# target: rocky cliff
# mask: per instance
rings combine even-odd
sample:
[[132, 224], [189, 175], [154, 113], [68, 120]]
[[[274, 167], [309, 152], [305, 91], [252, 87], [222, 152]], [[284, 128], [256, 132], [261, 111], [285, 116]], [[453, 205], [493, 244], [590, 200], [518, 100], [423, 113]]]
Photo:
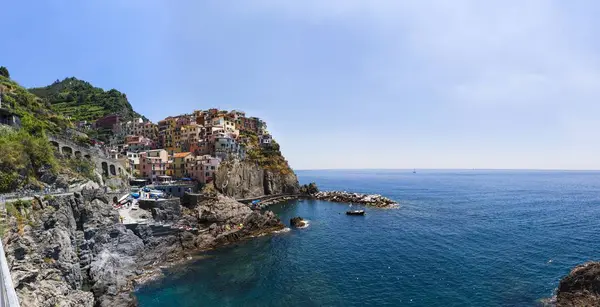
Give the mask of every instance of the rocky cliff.
[[288, 172], [278, 172], [262, 167], [255, 163], [237, 160], [232, 160], [221, 163], [215, 175], [215, 187], [223, 194], [237, 199], [244, 198], [260, 197], [266, 195], [289, 194], [298, 194], [300, 189], [297, 177], [291, 170]]
[[590, 262], [576, 267], [566, 276], [561, 280], [557, 291], [556, 302], [556, 306], [560, 307], [575, 306], [600, 306], [600, 262]]
[[119, 223], [119, 215], [109, 202], [111, 196], [100, 194], [76, 195], [43, 200], [38, 199], [29, 204], [9, 205], [8, 228], [3, 238], [7, 258], [14, 284], [22, 306], [135, 306], [136, 302], [131, 293], [135, 280], [144, 276], [158, 266], [182, 259], [197, 251], [236, 241], [251, 236], [280, 229], [284, 226], [272, 212], [262, 213], [252, 211], [246, 206], [222, 195], [193, 204], [186, 208], [173, 208], [180, 205], [171, 202], [166, 206], [158, 208], [160, 213], [168, 209], [169, 214], [160, 217], [174, 223], [195, 227], [195, 231], [172, 229], [159, 235], [154, 225], [125, 226]]

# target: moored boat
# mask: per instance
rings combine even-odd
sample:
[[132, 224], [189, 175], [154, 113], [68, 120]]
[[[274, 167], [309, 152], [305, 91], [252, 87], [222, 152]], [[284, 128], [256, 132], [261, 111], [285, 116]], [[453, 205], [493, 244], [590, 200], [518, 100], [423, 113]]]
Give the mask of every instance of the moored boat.
[[363, 210], [351, 210], [346, 212], [347, 215], [365, 215], [365, 211]]

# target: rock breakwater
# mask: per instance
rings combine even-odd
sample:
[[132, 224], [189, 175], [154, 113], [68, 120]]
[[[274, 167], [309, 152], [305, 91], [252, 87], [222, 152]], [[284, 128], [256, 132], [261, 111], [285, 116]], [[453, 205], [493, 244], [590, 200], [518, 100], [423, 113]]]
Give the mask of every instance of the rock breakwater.
[[356, 193], [352, 193], [344, 191], [323, 191], [310, 195], [315, 199], [328, 201], [335, 202], [352, 203], [361, 204], [374, 207], [381, 208], [391, 208], [399, 206], [395, 201], [380, 195], [375, 195]]

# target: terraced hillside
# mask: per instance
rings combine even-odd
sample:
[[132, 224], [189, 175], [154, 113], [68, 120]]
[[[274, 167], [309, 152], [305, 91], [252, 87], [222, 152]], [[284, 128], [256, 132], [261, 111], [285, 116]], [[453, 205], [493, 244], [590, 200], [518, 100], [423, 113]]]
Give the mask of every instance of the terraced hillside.
[[71, 77], [58, 82], [58, 80], [49, 86], [29, 89], [30, 92], [48, 102], [56, 113], [71, 117], [74, 121], [94, 121], [104, 116], [111, 114], [118, 114], [127, 119], [141, 116], [134, 111], [127, 99], [126, 95], [114, 89], [106, 91], [100, 88], [94, 87], [88, 82]]

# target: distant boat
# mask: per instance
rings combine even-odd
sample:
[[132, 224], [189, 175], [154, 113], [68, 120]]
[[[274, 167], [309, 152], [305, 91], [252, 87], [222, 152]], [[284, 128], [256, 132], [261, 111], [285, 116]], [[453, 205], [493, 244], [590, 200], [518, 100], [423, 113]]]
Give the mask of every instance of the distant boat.
[[349, 215], [365, 215], [365, 211], [363, 210], [350, 210], [352, 211], [347, 211], [346, 214]]
[[413, 174], [416, 173], [416, 169], [413, 169]]

